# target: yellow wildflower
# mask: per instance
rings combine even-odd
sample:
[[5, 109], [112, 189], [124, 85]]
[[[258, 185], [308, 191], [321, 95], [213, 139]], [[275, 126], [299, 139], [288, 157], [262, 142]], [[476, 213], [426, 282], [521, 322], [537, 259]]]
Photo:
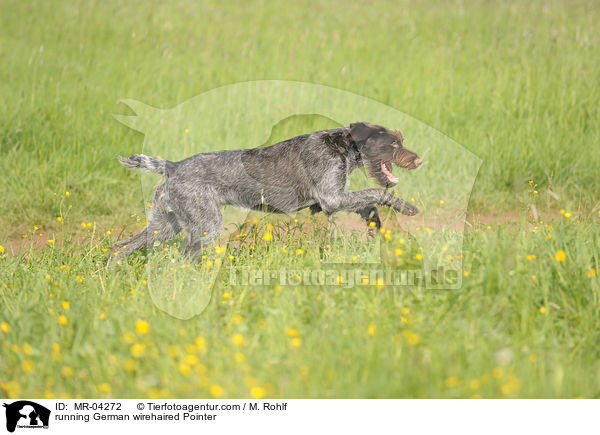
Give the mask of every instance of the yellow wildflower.
[[97, 386], [97, 391], [102, 394], [109, 394], [111, 391], [112, 390], [110, 385], [107, 383], [102, 383], [98, 385]]
[[239, 334], [240, 333], [236, 333], [232, 335], [231, 339], [234, 344], [240, 347], [243, 346], [245, 341], [243, 335]]
[[192, 366], [198, 364], [199, 360], [197, 356], [196, 355], [188, 354], [187, 356], [186, 354], [185, 361], [186, 363]]
[[509, 395], [517, 392], [521, 388], [522, 384], [522, 382], [518, 379], [514, 377], [511, 377], [506, 383], [501, 386], [501, 392], [506, 395]]
[[131, 346], [130, 351], [133, 357], [137, 358], [141, 357], [144, 353], [145, 349], [145, 344], [136, 343]]
[[188, 376], [191, 372], [191, 368], [188, 364], [184, 363], [179, 363], [178, 368], [180, 373], [184, 376]]
[[61, 375], [65, 377], [72, 377], [74, 374], [74, 370], [72, 367], [68, 366], [64, 366], [61, 370]]
[[471, 390], [475, 390], [479, 389], [481, 385], [481, 381], [478, 379], [472, 379], [469, 383], [469, 387]]
[[195, 341], [195, 344], [199, 352], [205, 349], [206, 345], [206, 340], [202, 337], [197, 337]]
[[138, 320], [135, 325], [136, 332], [139, 334], [148, 334], [150, 331], [150, 327], [149, 323], [143, 320]]
[[449, 388], [452, 388], [458, 386], [459, 382], [459, 378], [456, 376], [451, 376], [444, 381], [445, 385]]
[[21, 368], [24, 373], [29, 373], [33, 371], [35, 367], [34, 363], [28, 360], [26, 360], [21, 364]]
[[215, 384], [211, 386], [209, 391], [211, 396], [214, 398], [218, 398], [222, 396], [224, 392], [223, 388], [219, 385], [217, 384]]
[[374, 336], [376, 329], [376, 325], [374, 324], [370, 324], [368, 327], [368, 333], [370, 336]]
[[406, 339], [409, 344], [414, 346], [420, 343], [420, 338], [418, 334], [416, 334], [409, 330], [406, 330], [402, 332], [405, 339]]
[[257, 386], [250, 388], [250, 393], [252, 398], [257, 399], [262, 399], [264, 398], [266, 394], [266, 390], [264, 388]]
[[9, 324], [5, 322], [1, 322], [0, 325], [0, 330], [5, 333], [9, 333], [11, 329], [10, 325]]
[[135, 342], [136, 338], [134, 334], [129, 332], [123, 334], [122, 338], [124, 342], [130, 344], [134, 342]]

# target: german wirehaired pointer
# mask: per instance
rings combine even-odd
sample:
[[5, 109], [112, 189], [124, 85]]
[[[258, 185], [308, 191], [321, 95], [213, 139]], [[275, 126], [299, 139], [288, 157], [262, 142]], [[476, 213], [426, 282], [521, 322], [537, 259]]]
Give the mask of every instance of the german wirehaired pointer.
[[320, 131], [303, 135], [263, 148], [218, 151], [198, 154], [177, 163], [137, 153], [127, 158], [119, 157], [120, 163], [126, 167], [154, 172], [165, 177], [165, 182], [156, 188], [151, 213], [147, 226], [138, 234], [114, 245], [111, 259], [120, 259], [136, 250], [150, 246], [156, 241], [165, 241], [173, 238], [183, 229], [188, 234], [184, 254], [193, 259], [216, 239], [222, 228], [221, 206], [227, 205], [278, 213], [289, 213], [309, 207], [313, 213], [322, 211], [328, 215], [341, 211], [356, 212], [368, 222], [380, 227], [377, 205], [387, 206], [412, 217], [418, 212], [417, 208], [384, 189], [371, 188], [357, 191], [345, 191], [351, 171], [366, 164], [370, 175], [382, 186], [388, 188], [397, 184], [398, 180], [392, 173], [392, 163], [406, 169], [416, 169], [422, 162], [416, 153], [404, 148], [402, 133], [360, 121], [349, 126]]

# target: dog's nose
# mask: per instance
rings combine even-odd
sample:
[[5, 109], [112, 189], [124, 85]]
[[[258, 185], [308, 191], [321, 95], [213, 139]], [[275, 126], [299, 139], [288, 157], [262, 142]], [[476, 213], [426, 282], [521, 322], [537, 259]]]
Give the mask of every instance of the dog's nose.
[[415, 165], [418, 166], [422, 163], [422, 160], [420, 158], [416, 158], [414, 161]]

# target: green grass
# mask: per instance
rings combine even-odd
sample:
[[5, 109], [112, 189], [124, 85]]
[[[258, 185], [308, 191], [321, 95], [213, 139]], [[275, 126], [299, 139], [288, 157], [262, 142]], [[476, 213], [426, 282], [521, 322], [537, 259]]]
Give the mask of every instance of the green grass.
[[[0, 397], [210, 397], [221, 385], [224, 397], [246, 397], [252, 394], [282, 397], [599, 397], [599, 265], [600, 112], [598, 4], [593, 2], [435, 3], [333, 3], [317, 6], [301, 1], [280, 6], [266, 2], [221, 4], [88, 2], [7, 2], [0, 3], [0, 159], [2, 207], [0, 233]], [[212, 88], [241, 81], [264, 79], [299, 80], [344, 89], [386, 103], [443, 132], [483, 159], [468, 209], [474, 225], [465, 234], [463, 289], [456, 291], [429, 291], [420, 287], [380, 288], [373, 283], [357, 286], [227, 286], [229, 265], [325, 269], [327, 232], [322, 219], [308, 225], [308, 214], [300, 214], [298, 222], [268, 218], [247, 225], [247, 238], [238, 251], [226, 253], [216, 288], [203, 314], [181, 321], [159, 310], [151, 297], [162, 297], [148, 286], [145, 260], [168, 279], [179, 241], [133, 256], [126, 266], [105, 271], [106, 249], [113, 241], [139, 229], [145, 219], [138, 176], [116, 164], [115, 156], [140, 151], [144, 137], [113, 120], [111, 113], [129, 113], [117, 100], [130, 97], [161, 108], [170, 108]], [[301, 117], [276, 125], [269, 142], [332, 125], [321, 117]], [[368, 247], [359, 232], [347, 232], [329, 243], [336, 254], [350, 259]], [[410, 267], [420, 266], [408, 239], [399, 258]], [[394, 227], [386, 246], [393, 254], [402, 234]], [[545, 224], [533, 222], [526, 209], [534, 201]], [[264, 231], [273, 231], [273, 241], [263, 240]], [[566, 252], [565, 262], [555, 259], [558, 251]], [[193, 267], [181, 271], [191, 280]], [[545, 193], [549, 186], [559, 199]]]

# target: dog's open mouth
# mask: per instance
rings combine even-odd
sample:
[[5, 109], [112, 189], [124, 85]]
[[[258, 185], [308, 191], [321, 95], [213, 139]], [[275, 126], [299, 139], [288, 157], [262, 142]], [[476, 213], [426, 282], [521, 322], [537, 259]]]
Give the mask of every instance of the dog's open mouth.
[[381, 165], [381, 169], [383, 173], [391, 183], [395, 184], [398, 182], [398, 178], [393, 175], [392, 170], [392, 166], [391, 162], [382, 162]]

